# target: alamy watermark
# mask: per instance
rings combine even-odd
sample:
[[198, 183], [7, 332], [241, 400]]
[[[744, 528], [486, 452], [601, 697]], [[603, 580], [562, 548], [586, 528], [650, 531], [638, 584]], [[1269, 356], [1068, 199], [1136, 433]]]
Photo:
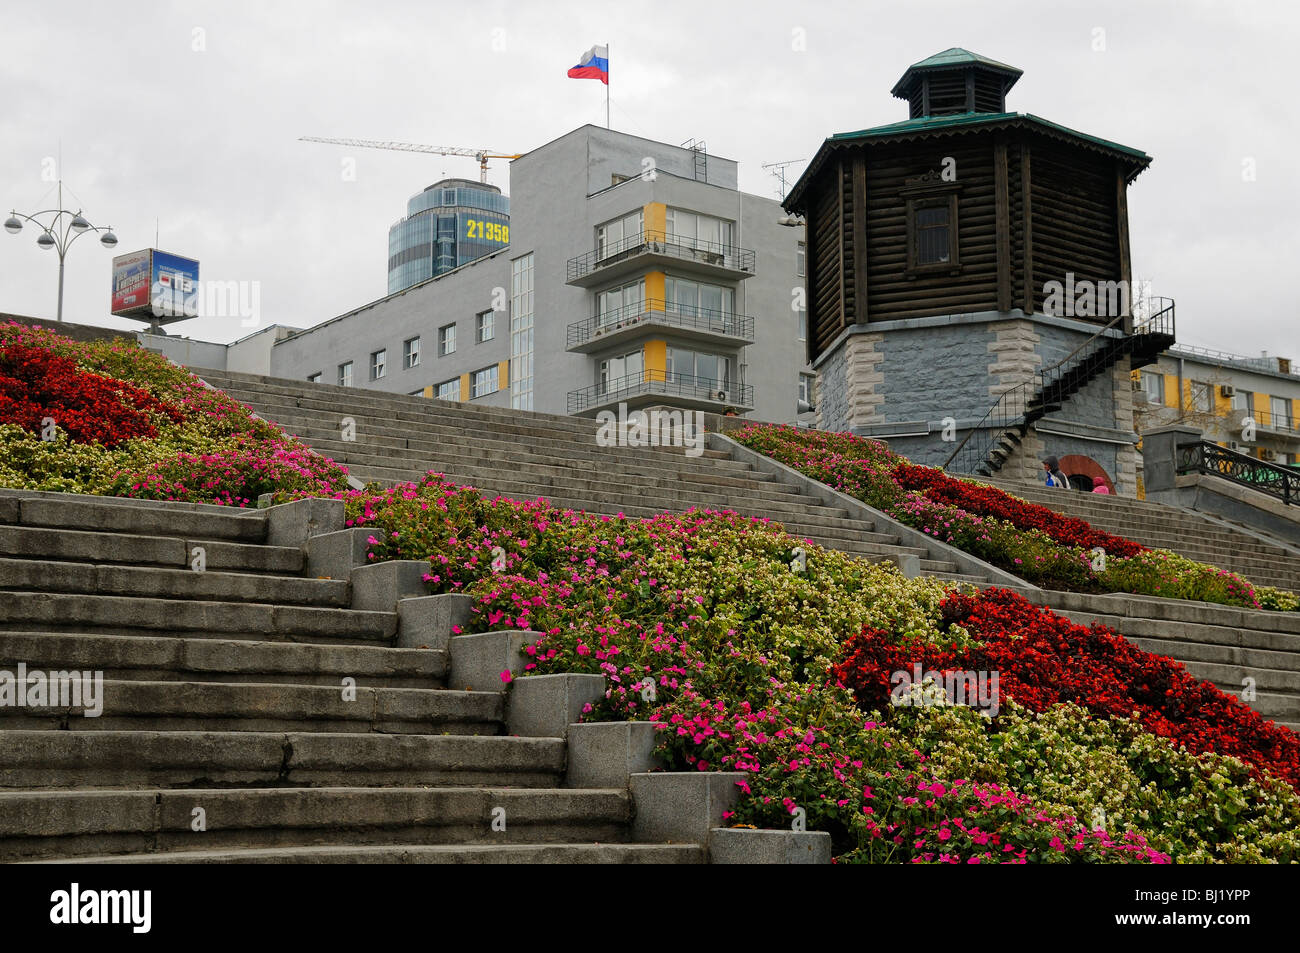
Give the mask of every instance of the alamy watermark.
[[83, 709], [83, 715], [88, 718], [99, 717], [103, 710], [103, 671], [51, 671], [29, 670], [25, 663], [19, 663], [16, 671], [0, 670], [0, 707], [18, 707], [41, 708], [58, 707]]
[[688, 457], [698, 457], [704, 453], [705, 435], [703, 415], [702, 411], [658, 410], [647, 411], [639, 410], [629, 413], [626, 402], [620, 402], [617, 415], [608, 409], [595, 415], [598, 424], [597, 445], [603, 447], [642, 447], [681, 446]]
[[240, 317], [242, 327], [256, 327], [261, 321], [260, 295], [261, 281], [221, 281], [203, 280], [195, 282], [182, 275], [166, 282], [154, 282], [151, 291], [151, 303], [154, 313], [160, 317]]
[[922, 663], [916, 662], [911, 672], [899, 669], [891, 674], [891, 704], [897, 707], [925, 707], [949, 705], [966, 705], [994, 718], [1000, 710], [999, 691], [999, 672], [952, 671], [942, 672], [932, 670], [922, 671]]

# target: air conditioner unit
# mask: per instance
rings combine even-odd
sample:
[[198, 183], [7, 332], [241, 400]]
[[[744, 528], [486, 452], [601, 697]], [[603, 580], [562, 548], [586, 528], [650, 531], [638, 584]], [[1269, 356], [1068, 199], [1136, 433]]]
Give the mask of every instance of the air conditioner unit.
[[718, 390], [713, 396], [715, 400], [722, 402], [729, 401], [729, 392], [722, 390]]
[[1220, 386], [1220, 394], [1222, 397], [1229, 398], [1235, 396], [1235, 387], [1230, 384], [1225, 384]]
[[1269, 462], [1276, 462], [1279, 458], [1280, 455], [1275, 451], [1268, 449], [1264, 449], [1262, 452], [1262, 459]]
[[1149, 395], [1143, 390], [1136, 390], [1133, 395], [1133, 401], [1136, 406], [1146, 406], [1149, 402]]
[[1240, 444], [1236, 441], [1228, 441], [1227, 448], [1231, 451], [1236, 451], [1240, 452]]

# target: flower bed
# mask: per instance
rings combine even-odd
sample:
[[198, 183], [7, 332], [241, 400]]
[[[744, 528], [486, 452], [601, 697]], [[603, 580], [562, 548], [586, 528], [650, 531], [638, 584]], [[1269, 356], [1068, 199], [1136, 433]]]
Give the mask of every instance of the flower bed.
[[[1239, 575], [1162, 550], [1151, 550], [1136, 542], [1096, 529], [1086, 522], [1019, 499], [996, 488], [970, 480], [955, 479], [937, 469], [912, 464], [880, 443], [851, 435], [770, 425], [752, 425], [730, 435], [737, 441], [863, 502], [910, 526], [1042, 587], [1084, 592], [1126, 592], [1283, 611], [1300, 611], [1300, 596], [1271, 587], [1254, 586]], [[1096, 562], [1092, 551], [1098, 546], [1106, 551], [1104, 563]]]
[[[1296, 737], [1248, 714], [1168, 661], [1140, 652], [1106, 630], [1080, 630], [1044, 609], [1022, 617], [1006, 599], [954, 595], [936, 579], [904, 579], [894, 570], [794, 539], [770, 524], [727, 513], [691, 512], [645, 519], [598, 517], [556, 509], [541, 501], [486, 500], [431, 473], [421, 484], [345, 495], [349, 525], [372, 527], [370, 559], [430, 559], [429, 592], [464, 592], [475, 599], [467, 632], [519, 627], [543, 633], [528, 650], [527, 675], [571, 671], [603, 674], [609, 691], [584, 720], [645, 719], [659, 725], [658, 753], [669, 770], [740, 770], [748, 775], [731, 822], [782, 828], [802, 808], [809, 829], [829, 831], [840, 862], [1159, 862], [1173, 860], [1283, 860], [1297, 858], [1300, 799], [1286, 780]], [[1085, 651], [1065, 689], [1049, 697], [1051, 665], [1018, 668], [994, 719], [965, 706], [891, 707], [864, 690], [858, 696], [830, 674], [851, 662], [868, 632], [918, 658], [977, 659], [1008, 648], [1014, 626], [1028, 626], [1023, 643], [1041, 654]], [[1161, 704], [1145, 684], [1156, 671], [1179, 687], [1179, 704]], [[1111, 704], [1087, 708], [1085, 684], [1105, 684]], [[806, 572], [790, 570], [793, 547], [807, 549]], [[1123, 710], [1131, 697], [1149, 705], [1135, 717]], [[505, 566], [491, 568], [498, 546]]]
[[346, 489], [346, 470], [285, 435], [224, 394], [211, 389], [187, 371], [127, 341], [78, 343], [52, 331], [10, 322], [0, 325], [0, 486], [6, 487], [249, 506], [261, 493], [281, 490], [336, 495]]

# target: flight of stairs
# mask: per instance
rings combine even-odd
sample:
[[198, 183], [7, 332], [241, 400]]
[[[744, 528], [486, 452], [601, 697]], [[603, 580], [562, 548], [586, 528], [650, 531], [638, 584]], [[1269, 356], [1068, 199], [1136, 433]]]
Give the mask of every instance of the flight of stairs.
[[982, 481], [1023, 499], [1084, 520], [1099, 529], [1128, 538], [1153, 548], [1167, 549], [1208, 564], [1238, 573], [1253, 583], [1300, 591], [1300, 558], [1294, 549], [1300, 545], [1300, 539], [1295, 540], [1291, 549], [1262, 539], [1260, 535], [1221, 520], [1164, 504], [1117, 496], [1047, 488], [1044, 484], [976, 477]]
[[[986, 583], [985, 577], [963, 574], [954, 562], [924, 547], [903, 545], [899, 537], [818, 499], [718, 450], [707, 450], [692, 458], [679, 447], [599, 447], [595, 420], [544, 414], [202, 369], [203, 378], [319, 452], [347, 466], [352, 475], [365, 482], [417, 481], [429, 470], [441, 471], [452, 481], [521, 500], [543, 497], [558, 506], [595, 513], [652, 516], [663, 511], [680, 512], [693, 507], [732, 511], [779, 522], [791, 534], [846, 553], [877, 560], [905, 554], [918, 556], [920, 573], [958, 581]], [[354, 440], [343, 440], [343, 419], [349, 418], [355, 426]]]
[[[304, 546], [269, 544], [270, 511], [0, 490], [0, 673], [100, 671], [103, 679], [100, 717], [85, 717], [83, 707], [0, 705], [0, 860], [130, 861], [503, 862], [703, 862], [707, 854], [698, 843], [633, 843], [633, 800], [624, 788], [565, 787], [566, 739], [506, 735], [507, 701], [500, 682], [473, 691], [447, 689], [457, 647], [448, 630], [430, 647], [398, 648], [399, 612], [352, 609], [354, 580], [305, 576]], [[491, 826], [497, 808], [508, 821], [502, 831]], [[207, 566], [196, 570], [195, 548], [203, 549]]]

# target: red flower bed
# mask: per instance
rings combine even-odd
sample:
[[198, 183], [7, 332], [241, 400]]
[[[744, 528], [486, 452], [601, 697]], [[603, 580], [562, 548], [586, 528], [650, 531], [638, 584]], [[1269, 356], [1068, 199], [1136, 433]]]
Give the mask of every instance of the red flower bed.
[[971, 513], [1005, 520], [1022, 530], [1038, 529], [1057, 542], [1084, 548], [1103, 547], [1110, 556], [1130, 557], [1148, 549], [1140, 544], [1095, 528], [1085, 521], [1059, 513], [1048, 508], [1021, 500], [992, 487], [979, 486], [949, 477], [937, 469], [901, 462], [894, 467], [892, 475], [905, 490], [922, 490], [931, 501], [959, 507]]
[[973, 596], [952, 593], [942, 604], [944, 623], [962, 625], [981, 643], [964, 650], [943, 650], [916, 642], [899, 644], [889, 632], [867, 629], [847, 641], [843, 658], [832, 670], [833, 676], [854, 690], [863, 709], [890, 707], [891, 673], [910, 670], [919, 661], [925, 670], [999, 673], [999, 694], [1037, 712], [1059, 703], [1074, 702], [1101, 716], [1126, 718], [1133, 714], [1147, 731], [1176, 741], [1194, 753], [1210, 752], [1237, 757], [1300, 788], [1300, 738], [1207, 682], [1193, 677], [1179, 662], [1145, 652], [1105, 626], [1082, 627], [1007, 590], [991, 588]]
[[0, 423], [14, 424], [31, 433], [42, 432], [44, 418], [50, 418], [76, 442], [97, 442], [109, 448], [136, 437], [153, 437], [157, 434], [150, 414], [164, 415], [176, 423], [184, 419], [181, 411], [155, 398], [141, 388], [125, 382], [86, 371], [73, 360], [40, 348], [11, 344], [0, 347]]

